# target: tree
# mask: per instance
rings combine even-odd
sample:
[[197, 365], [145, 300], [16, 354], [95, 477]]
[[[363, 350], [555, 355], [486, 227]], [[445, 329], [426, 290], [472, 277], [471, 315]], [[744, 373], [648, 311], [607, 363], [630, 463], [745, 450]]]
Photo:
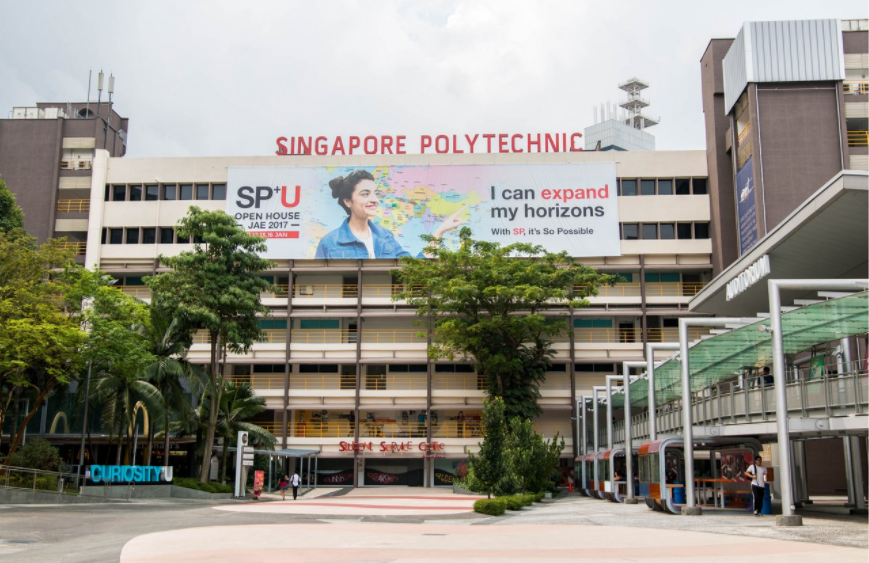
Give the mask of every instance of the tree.
[[265, 410], [265, 398], [255, 396], [252, 388], [249, 383], [237, 384], [229, 380], [226, 385], [222, 395], [220, 412], [218, 420], [217, 432], [223, 439], [223, 449], [220, 467], [220, 481], [225, 483], [226, 475], [226, 463], [228, 456], [228, 449], [236, 440], [239, 431], [247, 431], [252, 445], [261, 447], [265, 449], [274, 449], [276, 438], [268, 431], [257, 425], [246, 422], [257, 414]]
[[539, 245], [516, 243], [505, 246], [492, 242], [472, 240], [470, 228], [462, 227], [456, 250], [448, 249], [441, 239], [423, 236], [430, 244], [429, 251], [435, 259], [402, 257], [403, 268], [392, 272], [407, 289], [393, 296], [393, 300], [405, 300], [417, 308], [418, 316], [433, 327], [434, 337], [429, 353], [431, 359], [465, 357], [473, 361], [478, 372], [486, 376], [488, 396], [504, 399], [507, 417], [531, 418], [542, 413], [536, 400], [553, 352], [552, 339], [569, 329], [563, 317], [546, 317], [545, 312], [555, 307], [581, 308], [588, 305], [587, 296], [596, 295], [598, 286], [615, 284], [617, 276], [602, 274], [578, 263], [566, 253], [548, 253]]
[[506, 426], [504, 417], [505, 411], [505, 402], [499, 397], [493, 397], [485, 400], [482, 418], [482, 429], [484, 436], [484, 440], [480, 445], [479, 455], [469, 454], [469, 475], [479, 483], [490, 498], [498, 483], [503, 477], [505, 473], [504, 447]]
[[208, 481], [210, 451], [213, 446], [224, 377], [218, 366], [221, 357], [225, 357], [227, 350], [237, 353], [246, 353], [261, 336], [258, 315], [267, 316], [270, 310], [260, 302], [260, 293], [268, 291], [272, 285], [258, 274], [273, 267], [272, 263], [258, 256], [267, 249], [263, 238], [251, 235], [238, 226], [234, 218], [220, 211], [205, 211], [193, 205], [179, 223], [178, 234], [183, 237], [194, 237], [194, 249], [172, 257], [160, 256], [160, 262], [173, 270], [145, 280], [156, 298], [178, 318], [186, 330], [204, 329], [208, 335], [210, 358], [206, 373], [206, 381], [209, 388], [209, 417], [205, 431], [205, 450], [199, 478], [202, 483]]
[[[558, 467], [558, 461], [565, 445], [564, 440], [557, 435], [551, 440], [546, 440], [539, 434], [535, 430], [533, 421], [516, 417], [511, 419], [505, 445], [507, 465], [514, 479], [517, 490], [524, 492], [529, 491], [537, 493], [552, 489], [555, 483], [551, 478]], [[502, 484], [500, 488], [505, 489], [510, 485]]]
[[9, 190], [4, 181], [0, 178], [0, 232], [7, 233], [15, 229], [23, 230], [24, 224], [24, 215], [22, 209], [17, 205], [15, 195]]
[[142, 407], [152, 416], [160, 417], [162, 413], [162, 400], [158, 389], [144, 379], [146, 367], [154, 362], [154, 357], [148, 348], [148, 342], [144, 336], [150, 324], [149, 307], [141, 301], [112, 286], [112, 278], [99, 271], [77, 267], [67, 271], [64, 276], [72, 282], [67, 297], [68, 313], [87, 329], [87, 340], [83, 350], [84, 357], [91, 363], [94, 380], [90, 397], [103, 406], [102, 423], [112, 439], [118, 438], [116, 462], [120, 463], [124, 437], [127, 437], [127, 449], [131, 451], [137, 411]]
[[40, 246], [35, 245], [35, 239], [17, 228], [7, 232], [0, 229], [0, 425], [4, 422], [11, 404], [18, 409], [19, 399], [28, 398], [29, 406], [20, 425], [16, 429], [8, 454], [13, 454], [22, 439], [27, 425], [51, 393], [69, 383], [82, 369], [84, 362], [81, 350], [86, 337], [78, 320], [67, 314], [68, 306], [67, 298], [72, 286], [72, 280], [56, 270], [75, 268], [71, 252], [60, 247], [59, 241], [51, 240]]

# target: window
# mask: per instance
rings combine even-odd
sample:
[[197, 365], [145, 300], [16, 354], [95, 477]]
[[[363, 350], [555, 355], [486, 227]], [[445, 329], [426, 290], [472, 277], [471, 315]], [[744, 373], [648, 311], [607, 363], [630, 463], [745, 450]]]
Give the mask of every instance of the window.
[[696, 195], [702, 195], [707, 194], [707, 178], [693, 178], [693, 193]]
[[643, 179], [641, 182], [641, 195], [646, 196], [651, 195], [655, 195], [655, 179]]
[[675, 225], [671, 223], [661, 223], [660, 226], [660, 239], [664, 239], [669, 240], [675, 239]]
[[110, 185], [106, 184], [105, 187], [104, 197], [104, 201], [109, 201], [110, 199], [111, 189]]
[[677, 235], [679, 240], [688, 239], [692, 239], [692, 223], [677, 223]]
[[209, 188], [208, 184], [196, 184], [196, 200], [209, 200]]
[[637, 240], [639, 237], [638, 233], [639, 231], [639, 224], [623, 224], [623, 233], [622, 240]]
[[340, 320], [324, 320], [304, 319], [300, 321], [300, 329], [320, 329], [324, 330], [329, 329], [340, 329]]
[[580, 363], [575, 365], [575, 370], [578, 372], [591, 372], [611, 374], [615, 372], [615, 364], [609, 363]]
[[695, 239], [709, 239], [709, 223], [694, 223], [695, 231]]
[[266, 364], [264, 365], [254, 365], [252, 372], [259, 374], [285, 374], [285, 364]]
[[176, 239], [176, 243], [179, 244], [189, 244], [191, 239], [182, 237], [177, 233], [177, 229], [175, 233]]
[[469, 365], [436, 364], [434, 367], [435, 369], [435, 373], [474, 373], [473, 367]]
[[616, 275], [621, 277], [624, 278], [624, 283], [631, 282], [632, 282], [633, 278], [633, 274], [631, 273], [617, 273]]
[[163, 185], [163, 200], [175, 200], [177, 197], [176, 193], [177, 191], [177, 185]]
[[566, 366], [566, 364], [560, 363], [556, 364], [553, 364], [548, 367], [547, 372], [556, 373], [566, 372], [567, 371]]
[[[299, 373], [322, 373], [335, 374], [340, 372], [337, 364], [301, 364], [299, 367]], [[281, 373], [283, 373], [283, 369], [281, 369]]]
[[395, 364], [389, 366], [389, 373], [427, 373], [427, 368], [426, 364]]
[[131, 185], [129, 188], [130, 192], [129, 193], [129, 201], [142, 201], [142, 185]]
[[159, 198], [159, 185], [147, 185], [145, 188], [145, 201], [157, 201]]
[[658, 237], [658, 224], [642, 224], [642, 236], [643, 240], [656, 240]]
[[574, 319], [574, 328], [613, 328], [613, 319], [609, 318], [603, 318], [597, 319], [592, 318], [588, 319]]
[[144, 228], [142, 231], [142, 244], [155, 244], [156, 240], [156, 228]]
[[675, 179], [675, 191], [676, 195], [690, 195], [690, 180], [686, 178], [684, 179]]
[[226, 200], [226, 184], [214, 184], [212, 187], [212, 200]]
[[678, 322], [678, 318], [670, 318], [664, 317], [666, 318], [662, 318], [662, 326], [665, 328], [678, 328], [679, 324]]
[[109, 229], [109, 244], [122, 244], [123, 240], [123, 236], [124, 230], [120, 229], [112, 228], [114, 229]]
[[186, 185], [180, 185], [180, 200], [193, 200], [193, 185], [188, 184]]
[[637, 180], [621, 180], [621, 191], [620, 195], [625, 196], [637, 196]]
[[126, 201], [126, 185], [112, 185], [112, 197], [113, 201]]
[[139, 244], [139, 228], [127, 228], [126, 231], [126, 244]]
[[658, 195], [673, 195], [673, 180], [667, 179], [658, 179]]
[[174, 244], [174, 229], [166, 227], [160, 227], [160, 244]]
[[193, 238], [193, 243], [196, 244], [204, 244], [204, 240], [201, 236], [197, 235], [194, 235]]
[[[106, 244], [107, 242], [107, 233], [108, 229], [106, 228], [102, 228], [101, 244]], [[107, 187], [107, 194], [108, 192], [108, 185]]]

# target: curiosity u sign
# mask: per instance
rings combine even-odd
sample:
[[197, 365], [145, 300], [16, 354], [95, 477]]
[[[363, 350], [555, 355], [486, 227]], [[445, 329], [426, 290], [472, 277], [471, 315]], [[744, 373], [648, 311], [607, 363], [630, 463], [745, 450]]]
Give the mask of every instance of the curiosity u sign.
[[267, 238], [268, 251], [263, 256], [274, 259], [392, 259], [407, 255], [426, 256], [427, 244], [420, 235], [434, 235], [454, 245], [460, 226], [471, 227], [474, 238], [505, 244], [523, 242], [542, 245], [548, 252], [566, 251], [575, 257], [620, 255], [620, 250], [615, 163], [609, 163], [574, 164], [341, 166], [329, 167], [230, 167], [228, 175], [227, 211], [247, 231]]

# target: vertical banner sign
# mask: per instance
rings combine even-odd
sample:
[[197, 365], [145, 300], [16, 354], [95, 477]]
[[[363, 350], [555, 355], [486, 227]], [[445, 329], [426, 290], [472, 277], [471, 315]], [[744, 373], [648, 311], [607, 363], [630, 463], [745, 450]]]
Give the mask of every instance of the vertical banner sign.
[[392, 259], [407, 255], [423, 257], [426, 244], [419, 235], [443, 236], [448, 246], [455, 245], [460, 226], [470, 226], [475, 238], [505, 244], [519, 242], [542, 245], [549, 252], [567, 251], [573, 257], [620, 256], [616, 175], [614, 162], [564, 165], [434, 165], [345, 167], [230, 167], [228, 175], [227, 211], [249, 232], [266, 237], [268, 249], [263, 257], [274, 259]]
[[753, 172], [752, 158], [750, 157], [736, 174], [736, 187], [737, 197], [739, 238], [741, 255], [747, 252], [758, 242], [758, 223]]

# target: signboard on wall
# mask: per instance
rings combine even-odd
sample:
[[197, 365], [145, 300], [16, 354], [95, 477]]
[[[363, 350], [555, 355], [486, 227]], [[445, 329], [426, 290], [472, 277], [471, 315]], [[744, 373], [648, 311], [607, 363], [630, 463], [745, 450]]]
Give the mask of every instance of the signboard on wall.
[[397, 258], [404, 255], [423, 256], [426, 244], [419, 236], [426, 234], [445, 238], [448, 245], [455, 244], [459, 227], [470, 226], [475, 238], [505, 244], [520, 242], [542, 245], [549, 252], [565, 251], [575, 257], [620, 255], [615, 163], [591, 163], [587, 164], [525, 165], [446, 165], [339, 167], [230, 167], [228, 175], [227, 210], [247, 231], [266, 237], [268, 250], [262, 256], [273, 259], [336, 259]]
[[752, 160], [750, 156], [741, 169], [737, 172], [736, 179], [738, 229], [739, 231], [740, 255], [747, 253], [758, 241], [758, 222]]

